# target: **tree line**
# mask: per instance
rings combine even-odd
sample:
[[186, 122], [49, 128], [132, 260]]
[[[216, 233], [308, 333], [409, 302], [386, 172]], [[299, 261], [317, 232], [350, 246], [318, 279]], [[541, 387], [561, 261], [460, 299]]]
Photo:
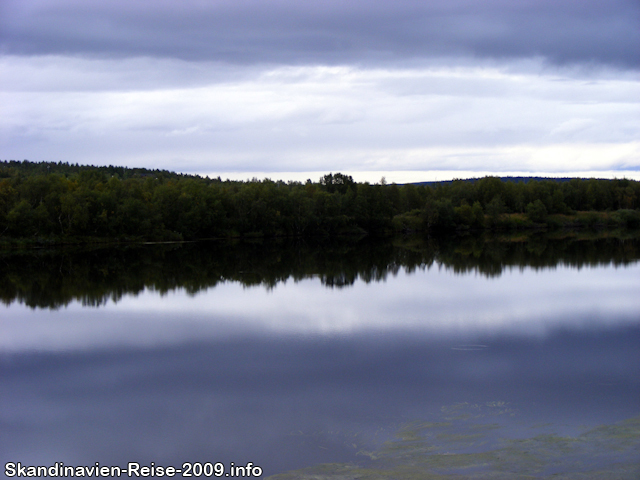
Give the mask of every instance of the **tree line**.
[[335, 173], [326, 174], [317, 181], [287, 182], [270, 180], [232, 181], [159, 170], [85, 166], [51, 162], [3, 161], [0, 165], [0, 240], [31, 239], [43, 241], [106, 239], [183, 240], [243, 236], [307, 236], [358, 233], [387, 233], [395, 231], [432, 231], [530, 228], [536, 226], [561, 226], [566, 224], [640, 226], [640, 182], [626, 179], [512, 182], [490, 177], [469, 181], [462, 180], [433, 185], [406, 185], [357, 183], [351, 176]]

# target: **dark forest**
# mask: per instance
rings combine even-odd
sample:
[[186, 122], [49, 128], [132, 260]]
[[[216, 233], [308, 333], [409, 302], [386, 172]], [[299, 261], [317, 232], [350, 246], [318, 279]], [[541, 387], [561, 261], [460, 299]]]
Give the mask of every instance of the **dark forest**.
[[355, 182], [351, 176], [335, 173], [325, 175], [316, 181], [288, 182], [269, 180], [233, 181], [154, 170], [110, 166], [106, 167], [82, 166], [59, 162], [31, 162], [25, 161], [0, 161], [0, 242], [77, 243], [100, 241], [174, 241], [232, 237], [329, 236], [353, 234], [383, 235], [398, 232], [506, 231], [523, 229], [634, 228], [640, 226], [640, 182], [626, 179], [508, 180], [492, 177], [424, 185], [369, 184]]

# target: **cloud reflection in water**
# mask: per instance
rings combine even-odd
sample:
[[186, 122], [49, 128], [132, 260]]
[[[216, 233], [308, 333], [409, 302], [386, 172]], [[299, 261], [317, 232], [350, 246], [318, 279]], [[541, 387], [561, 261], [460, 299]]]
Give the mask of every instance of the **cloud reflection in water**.
[[489, 422], [499, 438], [527, 438], [539, 432], [531, 426], [543, 423], [555, 432], [574, 434], [577, 426], [616, 422], [638, 414], [640, 345], [640, 265], [633, 263], [624, 267], [509, 269], [497, 277], [454, 273], [451, 269], [401, 270], [379, 282], [357, 281], [347, 288], [327, 288], [318, 277], [283, 281], [268, 289], [226, 281], [192, 295], [180, 288], [162, 295], [149, 289], [94, 308], [75, 300], [59, 310], [31, 309], [17, 302], [3, 308], [0, 323], [0, 449], [8, 458], [30, 464], [93, 464], [123, 464], [130, 461], [178, 466], [187, 461], [255, 462], [268, 475], [325, 462], [366, 462], [358, 452], [377, 448], [406, 421], [454, 421], [456, 406], [465, 405], [461, 412], [486, 415], [470, 422]]
[[226, 282], [191, 295], [179, 288], [163, 295], [147, 289], [139, 295], [126, 295], [117, 303], [110, 302], [98, 308], [86, 308], [76, 301], [59, 310], [47, 311], [31, 310], [19, 304], [7, 306], [1, 322], [0, 349], [5, 352], [82, 350], [91, 348], [146, 347], [239, 336], [274, 335], [346, 335], [370, 332], [410, 332], [434, 336], [504, 334], [543, 336], [551, 331], [567, 329], [604, 328], [637, 324], [640, 310], [640, 265], [635, 264], [624, 268], [612, 266], [576, 269], [562, 266], [551, 270], [511, 269], [496, 278], [454, 274], [451, 270], [434, 268], [407, 273], [403, 270], [382, 282], [357, 282], [351, 287], [340, 289], [327, 288], [316, 278], [278, 284], [273, 288], [245, 287], [235, 282]]

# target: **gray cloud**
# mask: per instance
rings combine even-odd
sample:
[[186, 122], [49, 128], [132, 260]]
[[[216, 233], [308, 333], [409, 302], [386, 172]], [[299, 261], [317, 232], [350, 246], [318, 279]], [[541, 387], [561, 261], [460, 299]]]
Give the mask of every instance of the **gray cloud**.
[[[0, 119], [0, 150], [6, 159], [56, 160], [96, 164], [122, 164], [217, 175], [233, 172], [267, 172], [272, 177], [290, 179], [277, 172], [378, 171], [366, 180], [378, 181], [382, 174], [395, 181], [424, 180], [424, 174], [399, 178], [380, 172], [448, 170], [507, 172], [562, 172], [623, 170], [638, 169], [638, 84], [632, 72], [576, 78], [548, 74], [538, 75], [487, 67], [442, 67], [407, 69], [360, 69], [348, 67], [280, 67], [264, 70], [232, 66], [229, 73], [219, 63], [145, 59], [93, 60], [63, 57], [6, 57], [0, 60], [0, 101], [5, 115]], [[184, 70], [193, 76], [185, 79], [174, 72]], [[317, 175], [304, 174], [303, 180]]]
[[56, 0], [4, 0], [0, 9], [0, 48], [5, 54], [30, 55], [46, 54], [120, 57], [143, 56], [251, 64], [329, 64], [352, 63], [373, 65], [391, 62], [416, 61], [442, 56], [458, 56], [503, 59], [541, 57], [554, 64], [589, 63], [636, 69], [640, 66], [640, 3], [635, 0], [582, 0], [471, 1], [355, 0], [347, 2], [339, 0], [304, 2], [293, 0], [242, 0], [207, 2], [199, 0], [141, 2]]
[[636, 172], [638, 168], [638, 71], [640, 67], [640, 2], [625, 0], [508, 0], [397, 1], [189, 0], [182, 1], [0, 0], [0, 100], [4, 114], [0, 121], [0, 150], [4, 159], [57, 160], [97, 164], [124, 164], [216, 175], [227, 172], [245, 179], [250, 172], [289, 179], [285, 174], [329, 171], [367, 172], [375, 182], [383, 174], [397, 182], [434, 179], [418, 172], [507, 172], [602, 172]]

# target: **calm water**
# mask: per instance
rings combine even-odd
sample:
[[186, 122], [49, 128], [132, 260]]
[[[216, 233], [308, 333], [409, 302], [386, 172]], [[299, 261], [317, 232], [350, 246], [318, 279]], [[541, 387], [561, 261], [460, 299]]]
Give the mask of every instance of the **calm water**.
[[498, 475], [612, 472], [619, 478], [639, 478], [640, 448], [640, 243], [637, 238], [555, 239], [521, 238], [316, 242], [174, 245], [151, 245], [113, 249], [55, 250], [2, 254], [0, 325], [0, 449], [2, 461], [44, 466], [63, 461], [67, 465], [123, 465], [133, 462], [179, 467], [184, 462], [255, 463], [269, 476], [299, 469], [296, 478], [320, 472], [338, 477], [381, 471], [390, 478], [402, 478], [418, 471], [488, 479]]

